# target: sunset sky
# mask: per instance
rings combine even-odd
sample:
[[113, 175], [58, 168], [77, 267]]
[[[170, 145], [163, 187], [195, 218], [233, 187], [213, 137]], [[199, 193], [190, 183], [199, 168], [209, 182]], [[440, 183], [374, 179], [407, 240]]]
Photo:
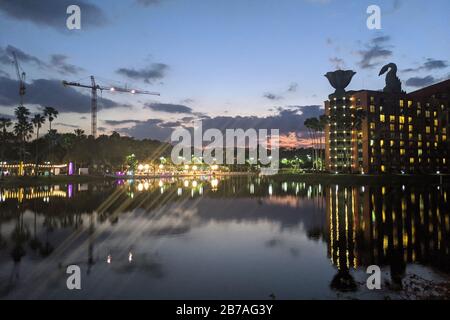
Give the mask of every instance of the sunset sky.
[[[15, 51], [27, 76], [28, 91], [24, 103], [35, 113], [45, 106], [52, 106], [61, 111], [54, 127], [63, 133], [80, 127], [90, 134], [90, 91], [85, 89], [64, 88], [61, 84], [62, 79], [89, 84], [91, 74], [96, 76], [100, 85], [127, 86], [161, 93], [161, 97], [104, 92], [101, 99], [98, 125], [102, 133], [117, 132], [139, 138], [167, 139], [174, 128], [188, 124], [194, 119], [203, 117], [205, 127], [232, 128], [276, 128], [281, 130], [285, 145], [305, 145], [304, 118], [321, 115], [323, 103], [332, 90], [323, 74], [338, 68], [354, 69], [357, 73], [348, 89], [383, 89], [385, 79], [377, 75], [382, 65], [391, 62], [397, 63], [404, 90], [410, 91], [450, 77], [450, 2], [446, 0], [369, 0], [174, 0], [82, 1], [60, 0], [22, 1], [0, 0], [0, 115], [11, 117], [18, 102], [18, 86], [10, 52]], [[77, 3], [82, 9], [82, 29], [69, 31], [66, 27], [66, 7]], [[382, 12], [382, 30], [370, 30], [366, 27], [367, 7], [372, 4], [380, 5]]]

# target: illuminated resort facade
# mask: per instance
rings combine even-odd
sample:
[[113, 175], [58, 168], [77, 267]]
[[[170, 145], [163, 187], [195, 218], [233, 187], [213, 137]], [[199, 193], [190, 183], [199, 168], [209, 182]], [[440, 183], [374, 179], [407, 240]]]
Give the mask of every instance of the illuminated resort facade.
[[442, 82], [410, 93], [382, 91], [361, 90], [329, 95], [329, 100], [325, 102], [325, 112], [329, 120], [326, 130], [326, 167], [328, 171], [342, 173], [350, 172], [355, 173], [372, 173], [376, 174], [389, 173], [420, 173], [435, 174], [450, 172], [450, 146], [448, 140], [449, 129], [450, 80]]

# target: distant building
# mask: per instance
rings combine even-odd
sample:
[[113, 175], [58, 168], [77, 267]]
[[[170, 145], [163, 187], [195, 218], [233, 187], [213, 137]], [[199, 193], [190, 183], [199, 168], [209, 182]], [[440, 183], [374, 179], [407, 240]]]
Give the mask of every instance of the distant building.
[[450, 79], [437, 84], [409, 93], [399, 92], [394, 94], [388, 90], [380, 91], [361, 90], [329, 95], [329, 100], [325, 102], [325, 113], [330, 118], [326, 130], [326, 169], [332, 172], [377, 173], [428, 173], [433, 174], [450, 172], [450, 145], [448, 139], [449, 130], [450, 90]]

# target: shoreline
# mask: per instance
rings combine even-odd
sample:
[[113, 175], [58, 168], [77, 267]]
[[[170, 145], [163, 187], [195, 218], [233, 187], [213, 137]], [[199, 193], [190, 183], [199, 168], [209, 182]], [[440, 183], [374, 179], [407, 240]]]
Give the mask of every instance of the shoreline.
[[[411, 175], [399, 175], [395, 174], [379, 175], [342, 174], [320, 173], [305, 173], [281, 172], [276, 175], [270, 176], [259, 176], [263, 179], [270, 179], [284, 181], [292, 181], [310, 183], [333, 184], [365, 185], [366, 184], [376, 185], [383, 184], [405, 184], [414, 183], [437, 184], [450, 184], [450, 175], [427, 175], [423, 174]], [[77, 183], [92, 183], [128, 179], [143, 180], [148, 179], [181, 178], [190, 178], [203, 176], [226, 177], [245, 177], [258, 176], [258, 173], [246, 172], [232, 172], [230, 173], [222, 173], [166, 175], [125, 176], [120, 177], [107, 175], [103, 176], [98, 175], [76, 176], [57, 176], [45, 177], [41, 176], [37, 177], [32, 176], [20, 177], [3, 177], [0, 181], [0, 187], [25, 187], [62, 184]]]

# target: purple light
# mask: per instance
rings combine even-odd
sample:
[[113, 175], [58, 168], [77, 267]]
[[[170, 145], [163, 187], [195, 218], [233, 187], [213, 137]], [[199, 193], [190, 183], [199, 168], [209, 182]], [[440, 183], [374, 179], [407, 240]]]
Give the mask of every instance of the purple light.
[[72, 162], [70, 162], [69, 165], [68, 171], [68, 175], [70, 176], [74, 174], [74, 167]]
[[73, 186], [74, 185], [70, 184], [68, 186], [68, 198], [72, 198], [73, 194]]

